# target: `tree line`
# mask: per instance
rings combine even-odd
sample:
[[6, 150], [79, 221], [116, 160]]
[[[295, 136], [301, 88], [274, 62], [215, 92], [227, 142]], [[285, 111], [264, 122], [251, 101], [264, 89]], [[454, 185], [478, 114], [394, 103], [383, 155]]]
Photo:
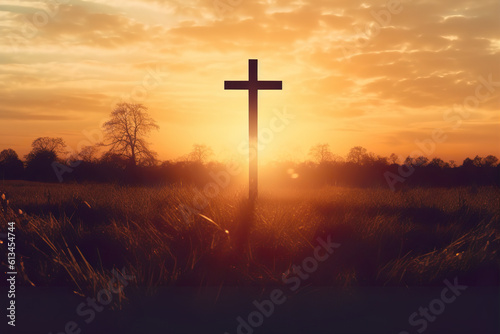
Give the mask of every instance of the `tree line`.
[[[103, 141], [91, 145], [82, 147], [79, 152], [69, 154], [63, 138], [40, 137], [33, 141], [31, 150], [22, 161], [13, 149], [5, 149], [0, 152], [0, 178], [5, 180], [10, 179], [19, 179], [48, 182], [102, 182], [168, 184], [176, 183], [203, 184], [210, 181], [210, 175], [224, 168], [224, 164], [216, 162], [208, 162], [214, 153], [207, 145], [195, 144], [189, 154], [176, 161], [158, 161], [156, 153], [151, 150], [147, 138], [150, 132], [159, 128], [155, 121], [149, 116], [147, 108], [140, 104], [118, 103], [111, 113], [109, 120], [103, 124]], [[359, 146], [353, 147], [345, 158], [333, 153], [328, 144], [318, 144], [310, 148], [308, 161], [300, 162], [274, 162], [261, 171], [261, 178], [275, 184], [313, 186], [324, 184], [367, 187], [372, 186], [388, 186], [392, 189], [407, 186], [450, 186], [473, 185], [500, 185], [500, 165], [497, 157], [490, 155], [483, 157], [466, 158], [460, 165], [453, 161], [444, 161], [438, 157], [430, 159], [424, 156], [412, 157], [400, 157], [393, 153], [388, 157], [376, 155]]]

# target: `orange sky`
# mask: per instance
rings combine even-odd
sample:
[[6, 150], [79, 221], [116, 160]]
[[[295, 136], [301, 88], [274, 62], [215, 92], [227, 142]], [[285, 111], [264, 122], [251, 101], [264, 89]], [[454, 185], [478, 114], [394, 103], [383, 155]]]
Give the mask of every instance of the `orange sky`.
[[[500, 19], [500, 2], [496, 0], [469, 1], [463, 0], [362, 1], [352, 0], [201, 0], [21, 1], [6, 0], [0, 6], [0, 149], [13, 148], [22, 156], [28, 152], [32, 141], [40, 136], [63, 137], [72, 151], [86, 145], [109, 115], [113, 104], [121, 99], [146, 104], [161, 128], [149, 138], [160, 159], [174, 159], [188, 153], [193, 144], [202, 143], [211, 146], [220, 160], [241, 154], [248, 134], [247, 92], [241, 91], [224, 91], [224, 80], [247, 80], [248, 58], [258, 58], [260, 80], [283, 80], [283, 91], [260, 92], [259, 126], [263, 131], [261, 158], [265, 161], [274, 158], [305, 159], [310, 146], [328, 142], [335, 153], [344, 157], [352, 146], [360, 145], [377, 154], [388, 155], [393, 152], [405, 157], [419, 149], [418, 141], [424, 141], [423, 154], [461, 161], [467, 156], [494, 154], [500, 157]], [[437, 129], [444, 129], [446, 137], [431, 145], [432, 133]], [[286, 112], [291, 117], [279, 123], [275, 115]]]

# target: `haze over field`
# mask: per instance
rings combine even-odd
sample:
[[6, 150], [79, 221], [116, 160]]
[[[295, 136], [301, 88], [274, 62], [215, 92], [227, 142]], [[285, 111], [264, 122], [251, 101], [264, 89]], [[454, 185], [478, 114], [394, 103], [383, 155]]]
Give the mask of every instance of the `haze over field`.
[[260, 80], [283, 80], [283, 92], [260, 92], [260, 128], [269, 127], [276, 111], [286, 111], [295, 117], [281, 131], [277, 131], [261, 153], [262, 161], [278, 158], [304, 159], [312, 144], [329, 142], [335, 154], [345, 155], [352, 146], [360, 145], [387, 157], [392, 151], [405, 157], [420, 147], [414, 142], [431, 139], [434, 128], [443, 128], [446, 138], [427, 156], [462, 161], [468, 156], [500, 155], [499, 141], [500, 41], [499, 1], [493, 0], [476, 2], [465, 0], [387, 2], [383, 1], [284, 1], [280, 0], [240, 1], [95, 1], [4, 1], [0, 7], [0, 87], [2, 104], [0, 108], [0, 148], [13, 148], [21, 156], [29, 152], [32, 139], [39, 137], [62, 137], [74, 151], [86, 138], [85, 134], [98, 130], [119, 98], [148, 105], [152, 117], [158, 121], [161, 129], [151, 137], [152, 149], [158, 152], [160, 159], [172, 159], [187, 153], [194, 143], [205, 143], [214, 149], [216, 159], [224, 159], [238, 153], [239, 144], [247, 142], [247, 93], [223, 91], [223, 80], [247, 80], [247, 59], [258, 58]]

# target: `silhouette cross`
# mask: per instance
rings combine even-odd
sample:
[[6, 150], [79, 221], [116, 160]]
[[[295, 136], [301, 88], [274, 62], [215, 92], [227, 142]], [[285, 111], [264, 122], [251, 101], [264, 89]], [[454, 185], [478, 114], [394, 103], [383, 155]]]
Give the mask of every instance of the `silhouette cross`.
[[249, 104], [249, 199], [252, 201], [257, 198], [258, 170], [258, 149], [257, 145], [258, 127], [258, 90], [282, 90], [282, 81], [258, 81], [258, 59], [249, 59], [249, 81], [225, 81], [225, 90], [248, 90]]

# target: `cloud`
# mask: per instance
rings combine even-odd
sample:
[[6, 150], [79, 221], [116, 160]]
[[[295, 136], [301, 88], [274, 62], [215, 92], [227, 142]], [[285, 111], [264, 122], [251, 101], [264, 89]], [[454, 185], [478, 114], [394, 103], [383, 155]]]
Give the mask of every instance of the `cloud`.
[[[5, 47], [16, 41], [11, 39], [37, 11], [50, 9], [46, 3], [37, 1], [7, 2], [0, 7], [0, 87], [3, 92], [1, 118], [5, 123], [22, 118], [32, 123], [53, 120], [53, 131], [63, 131], [59, 121], [99, 118], [108, 114], [113, 97], [128, 94], [142, 83], [150, 68], [160, 64], [165, 70], [164, 79], [158, 87], [148, 92], [147, 104], [158, 119], [170, 125], [192, 125], [192, 133], [203, 133], [206, 126], [229, 125], [236, 108], [241, 109], [241, 96], [223, 94], [222, 80], [246, 78], [246, 59], [259, 57], [263, 79], [283, 79], [285, 89], [268, 100], [277, 105], [287, 103], [294, 106], [299, 117], [317, 121], [304, 131], [304, 137], [318, 138], [318, 133], [337, 134], [346, 141], [365, 135], [382, 147], [389, 147], [391, 142], [403, 149], [412, 145], [413, 139], [442, 122], [443, 110], [464, 101], [467, 96], [473, 95], [479, 78], [492, 74], [496, 82], [500, 71], [500, 3], [496, 0], [402, 1], [402, 12], [383, 18], [387, 23], [380, 25], [380, 13], [387, 10], [386, 2], [370, 3], [359, 0], [243, 0], [238, 4], [223, 0], [233, 8], [220, 13], [212, 0], [140, 0], [112, 1], [95, 0], [74, 2], [59, 6], [56, 13], [45, 25], [38, 27], [36, 36], [23, 42], [15, 53]], [[500, 104], [497, 91], [487, 102], [482, 103], [469, 122], [493, 121]], [[486, 142], [486, 137], [496, 138], [489, 129], [474, 143]], [[481, 131], [482, 123], [470, 131]]]
[[[109, 49], [154, 40], [155, 36], [165, 31], [162, 27], [142, 23], [123, 15], [117, 10], [113, 13], [109, 9], [104, 12], [92, 12], [92, 6], [87, 7], [78, 5], [61, 5], [44, 11], [36, 8], [30, 8], [28, 13], [17, 10], [12, 12], [12, 20], [16, 25], [3, 29], [5, 36], [19, 40], [19, 46], [26, 47], [36, 45], [54, 45], [65, 48], [88, 46]], [[37, 16], [37, 12], [42, 14]]]
[[62, 115], [59, 113], [50, 114], [22, 112], [10, 110], [0, 109], [0, 119], [6, 121], [21, 121], [25, 122], [34, 121], [74, 121], [78, 118]]

